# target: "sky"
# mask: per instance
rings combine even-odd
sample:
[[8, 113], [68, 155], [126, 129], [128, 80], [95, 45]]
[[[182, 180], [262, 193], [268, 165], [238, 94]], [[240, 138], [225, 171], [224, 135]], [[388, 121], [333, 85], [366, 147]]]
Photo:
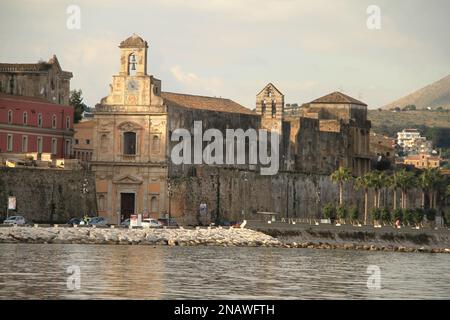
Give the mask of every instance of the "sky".
[[[48, 59], [55, 53], [63, 69], [72, 72], [71, 89], [81, 89], [88, 105], [93, 106], [108, 94], [113, 75], [119, 72], [119, 43], [135, 32], [149, 43], [148, 73], [162, 80], [162, 90], [167, 91], [229, 98], [249, 108], [254, 108], [256, 94], [270, 81], [285, 95], [285, 103], [305, 103], [334, 91], [340, 91], [365, 102], [372, 108], [377, 108], [450, 74], [450, 58], [449, 23], [450, 0], [310, 0], [129, 0], [125, 1], [103, 0], [35, 0], [1, 0], [0, 5], [0, 62], [17, 63], [30, 63]], [[66, 10], [71, 4], [80, 7], [80, 29], [69, 29], [66, 21], [72, 17]], [[380, 8], [380, 29], [368, 29], [367, 20], [373, 23], [373, 11], [366, 12], [371, 4]]]

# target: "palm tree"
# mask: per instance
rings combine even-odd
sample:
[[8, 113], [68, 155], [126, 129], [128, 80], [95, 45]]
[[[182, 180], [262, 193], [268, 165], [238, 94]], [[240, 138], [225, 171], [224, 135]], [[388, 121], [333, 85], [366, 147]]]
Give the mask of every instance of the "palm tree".
[[[431, 176], [429, 167], [420, 174], [417, 180], [417, 184], [421, 190], [421, 208], [425, 210], [425, 196], [426, 192], [430, 190], [431, 180]], [[430, 199], [430, 206], [431, 208], [432, 201], [431, 196]]]
[[376, 170], [370, 172], [368, 177], [369, 181], [369, 186], [374, 189], [374, 207], [379, 209], [380, 205], [380, 201], [381, 189], [385, 186], [386, 182], [386, 176], [383, 172], [377, 171]]
[[438, 191], [441, 187], [443, 182], [443, 177], [439, 169], [437, 168], [431, 168], [428, 173], [430, 182], [430, 209], [435, 209], [437, 204], [437, 195]]
[[363, 188], [364, 192], [364, 224], [367, 225], [368, 213], [368, 194], [370, 185], [370, 171], [363, 176], [358, 177], [355, 182], [355, 185], [358, 190]]
[[400, 181], [401, 179], [401, 171], [394, 171], [392, 175], [389, 178], [388, 182], [389, 186], [393, 189], [393, 210], [396, 210], [397, 208], [397, 192], [401, 187]]
[[338, 183], [339, 187], [339, 205], [343, 207], [343, 193], [344, 183], [351, 180], [352, 176], [350, 171], [348, 168], [340, 167], [339, 168], [331, 174], [331, 179], [334, 183]]
[[406, 210], [407, 206], [407, 194], [409, 189], [413, 188], [416, 184], [416, 182], [415, 177], [413, 172], [406, 171], [406, 169], [401, 169], [403, 170], [398, 171], [398, 183], [400, 187], [402, 193], [401, 194], [401, 208]]

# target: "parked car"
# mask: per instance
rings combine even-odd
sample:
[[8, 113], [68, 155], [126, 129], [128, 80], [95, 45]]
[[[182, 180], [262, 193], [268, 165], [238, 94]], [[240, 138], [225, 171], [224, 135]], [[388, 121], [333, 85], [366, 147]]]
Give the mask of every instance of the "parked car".
[[25, 218], [22, 216], [12, 216], [4, 220], [3, 224], [21, 225], [25, 224]]
[[160, 218], [162, 219], [158, 219], [158, 222], [162, 224], [164, 226], [172, 226], [177, 227], [179, 226], [177, 222], [174, 218], [170, 218], [170, 222], [169, 224], [169, 219], [165, 218]]
[[159, 228], [163, 227], [163, 223], [162, 225], [158, 220], [152, 218], [142, 219], [141, 226], [144, 228]]
[[107, 219], [103, 217], [94, 217], [89, 220], [88, 225], [103, 226], [107, 225]]
[[124, 226], [128, 227], [130, 224], [130, 219], [128, 219], [130, 218], [126, 219], [123, 221], [122, 221], [120, 225], [123, 226]]
[[68, 222], [67, 224], [72, 225], [80, 225], [81, 221], [81, 219], [79, 218], [71, 218]]

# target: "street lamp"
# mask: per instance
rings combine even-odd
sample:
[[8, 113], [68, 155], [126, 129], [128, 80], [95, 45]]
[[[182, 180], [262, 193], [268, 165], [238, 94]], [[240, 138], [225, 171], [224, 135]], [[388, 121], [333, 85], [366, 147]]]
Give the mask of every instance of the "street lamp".
[[246, 203], [246, 183], [248, 180], [247, 176], [247, 172], [244, 172], [244, 190], [243, 194], [244, 192], [243, 204], [243, 208], [242, 213], [244, 221], [245, 219]]
[[167, 182], [168, 200], [169, 201], [168, 208], [168, 226], [170, 226], [171, 216], [171, 200], [173, 188], [172, 182], [170, 178], [170, 177], [167, 178]]

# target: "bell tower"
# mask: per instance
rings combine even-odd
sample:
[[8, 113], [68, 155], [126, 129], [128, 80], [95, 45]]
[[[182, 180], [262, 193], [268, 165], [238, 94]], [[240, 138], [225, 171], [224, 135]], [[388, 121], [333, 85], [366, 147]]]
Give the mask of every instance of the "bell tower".
[[137, 35], [133, 34], [132, 36], [121, 42], [119, 46], [120, 50], [120, 76], [143, 76], [147, 75], [147, 54], [148, 46], [147, 42]]
[[269, 83], [257, 94], [256, 99], [256, 112], [261, 115], [261, 124], [263, 129], [267, 129], [271, 131], [277, 131], [281, 136], [282, 130], [282, 126], [284, 107], [284, 95], [271, 83]]

